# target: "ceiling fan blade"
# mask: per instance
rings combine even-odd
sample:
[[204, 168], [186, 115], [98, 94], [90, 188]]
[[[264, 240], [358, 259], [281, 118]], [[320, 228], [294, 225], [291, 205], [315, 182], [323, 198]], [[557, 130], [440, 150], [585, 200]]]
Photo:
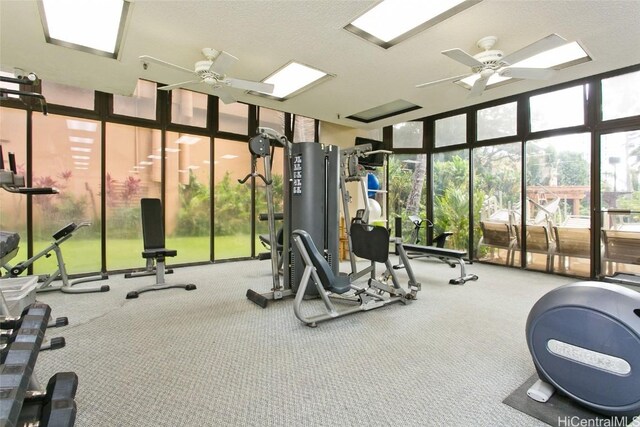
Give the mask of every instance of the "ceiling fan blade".
[[477, 79], [472, 88], [468, 96], [469, 98], [474, 97], [480, 96], [484, 91], [487, 85], [489, 78], [485, 78], [481, 77], [481, 78]]
[[238, 58], [222, 50], [214, 60], [209, 70], [210, 71], [215, 73], [219, 75], [224, 75], [229, 68], [238, 61]]
[[139, 56], [139, 60], [144, 63], [153, 63], [182, 71], [190, 73], [194, 73], [194, 70], [192, 70], [173, 64], [153, 57], [145, 55]]
[[159, 90], [169, 91], [174, 89], [179, 88], [192, 84], [199, 83], [203, 82], [203, 80], [190, 80], [192, 81], [187, 81], [179, 83], [158, 87], [158, 91]]
[[501, 63], [514, 64], [543, 52], [560, 46], [567, 43], [565, 39], [554, 33], [523, 48], [502, 58]]
[[453, 81], [467, 77], [472, 74], [465, 74], [452, 77], [437, 80], [420, 84], [415, 86], [417, 88], [422, 88], [437, 84], [446, 82]]
[[498, 75], [505, 77], [509, 77], [522, 79], [545, 80], [551, 78], [556, 72], [556, 70], [547, 68], [533, 68], [513, 67], [505, 68], [499, 71]]
[[446, 50], [441, 52], [443, 54], [454, 60], [471, 67], [483, 66], [483, 63], [464, 51], [458, 48]]
[[265, 93], [270, 94], [274, 91], [274, 85], [266, 83], [245, 80], [233, 78], [226, 78], [223, 82], [227, 85], [234, 88]]
[[224, 104], [230, 104], [236, 102], [236, 100], [228, 90], [224, 87], [218, 87], [213, 90], [214, 95], [218, 97]]

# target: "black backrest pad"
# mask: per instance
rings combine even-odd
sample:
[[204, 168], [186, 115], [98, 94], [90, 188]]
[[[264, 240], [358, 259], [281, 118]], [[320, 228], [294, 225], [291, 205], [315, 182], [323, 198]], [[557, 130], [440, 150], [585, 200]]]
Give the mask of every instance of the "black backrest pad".
[[154, 249], [160, 249], [165, 247], [165, 239], [162, 214], [162, 207], [160, 199], [148, 198], [143, 198], [141, 201], [141, 213], [144, 248], [145, 250]]
[[335, 276], [328, 263], [316, 247], [310, 235], [305, 230], [295, 230], [292, 234], [299, 237], [305, 248], [317, 272], [323, 287], [326, 289], [331, 288], [335, 280]]
[[389, 251], [389, 232], [386, 228], [379, 226], [371, 226], [363, 224], [352, 223], [350, 230], [353, 251], [356, 256], [373, 261], [383, 263], [387, 262]]

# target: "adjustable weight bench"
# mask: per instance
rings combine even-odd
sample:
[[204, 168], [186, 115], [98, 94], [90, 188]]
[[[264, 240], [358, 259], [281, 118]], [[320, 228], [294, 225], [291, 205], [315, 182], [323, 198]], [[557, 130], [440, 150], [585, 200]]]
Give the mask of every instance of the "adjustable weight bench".
[[[458, 250], [432, 246], [426, 246], [407, 244], [403, 244], [404, 248], [407, 252], [412, 254], [419, 253], [428, 256], [435, 256], [441, 259], [448, 259], [455, 260], [460, 266], [461, 273], [460, 277], [449, 280], [449, 284], [463, 284], [471, 280], [473, 281], [478, 280], [478, 276], [474, 274], [467, 274], [465, 268], [465, 262], [463, 258], [467, 256], [467, 252], [463, 250]], [[401, 268], [404, 266], [401, 265], [394, 268]]]
[[162, 205], [160, 199], [144, 198], [141, 201], [141, 212], [144, 250], [141, 256], [146, 260], [155, 261], [155, 269], [156, 283], [130, 292], [126, 295], [126, 299], [137, 298], [140, 293], [151, 291], [173, 288], [182, 288], [186, 290], [193, 290], [197, 288], [194, 284], [170, 284], [166, 283], [164, 278], [165, 272], [165, 257], [173, 257], [177, 255], [177, 250], [174, 250], [165, 248], [165, 237], [163, 223]]

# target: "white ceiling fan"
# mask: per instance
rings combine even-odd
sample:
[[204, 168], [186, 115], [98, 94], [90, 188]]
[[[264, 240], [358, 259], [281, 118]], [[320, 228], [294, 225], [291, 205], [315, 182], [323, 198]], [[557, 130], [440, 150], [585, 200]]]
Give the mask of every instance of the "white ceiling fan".
[[551, 49], [564, 45], [567, 41], [555, 33], [548, 36], [506, 56], [502, 51], [493, 49], [498, 37], [492, 36], [484, 37], [477, 42], [477, 46], [484, 50], [478, 54], [472, 55], [460, 49], [456, 48], [440, 52], [452, 59], [470, 67], [472, 72], [465, 74], [429, 82], [417, 85], [416, 88], [421, 88], [441, 83], [459, 80], [476, 74], [480, 75], [471, 88], [469, 97], [480, 96], [484, 91], [491, 77], [495, 75], [512, 78], [544, 80], [550, 78], [556, 71], [550, 68], [538, 68], [512, 67], [512, 65]]
[[238, 61], [238, 58], [224, 51], [220, 51], [210, 48], [205, 48], [201, 50], [206, 60], [197, 61], [192, 69], [185, 68], [150, 56], [144, 55], [138, 57], [143, 64], [145, 71], [148, 67], [148, 64], [153, 63], [197, 75], [197, 79], [159, 87], [158, 89], [167, 91], [178, 88], [200, 83], [205, 83], [213, 89], [216, 95], [226, 104], [235, 102], [235, 99], [226, 88], [233, 88], [250, 91], [264, 92], [270, 95], [274, 89], [274, 85], [270, 84], [227, 77], [226, 72], [230, 67]]

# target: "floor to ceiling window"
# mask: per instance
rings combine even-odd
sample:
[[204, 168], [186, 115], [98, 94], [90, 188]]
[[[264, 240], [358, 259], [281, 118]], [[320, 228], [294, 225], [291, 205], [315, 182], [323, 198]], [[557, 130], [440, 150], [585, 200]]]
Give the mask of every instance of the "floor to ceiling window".
[[[13, 153], [15, 157], [17, 172], [26, 178], [27, 168], [26, 148], [27, 144], [26, 135], [26, 127], [27, 115], [26, 111], [1, 107], [0, 112], [0, 145], [2, 149], [5, 169], [9, 169], [9, 153]], [[13, 264], [28, 258], [27, 246], [27, 196], [0, 190], [0, 230], [19, 233], [21, 239], [19, 252], [12, 262]]]
[[469, 232], [469, 159], [468, 150], [457, 150], [434, 154], [432, 167], [433, 173], [434, 236], [446, 231], [454, 233], [447, 240], [446, 247], [464, 250], [468, 250]]
[[210, 155], [210, 149], [211, 145], [209, 137], [175, 132], [167, 132], [166, 137], [165, 160], [165, 196], [164, 200], [165, 220], [165, 231], [167, 242], [167, 247], [177, 250], [178, 254], [171, 262], [182, 263], [204, 261], [209, 261], [211, 256], [210, 245], [211, 226]]
[[640, 274], [640, 130], [635, 131], [614, 133], [603, 135], [600, 140], [601, 175], [600, 180], [600, 188], [602, 212], [601, 234], [602, 254], [602, 264], [600, 270], [603, 275], [615, 278], [622, 277], [628, 274]]
[[160, 198], [162, 173], [161, 130], [108, 123], [106, 128], [105, 173], [105, 183], [106, 211], [104, 216], [106, 223], [106, 252], [107, 268], [111, 270], [135, 268], [145, 266], [140, 254], [143, 248], [141, 226], [140, 199], [145, 197]]
[[[591, 224], [590, 183], [591, 176], [590, 133], [579, 133], [528, 141], [526, 143], [527, 185], [526, 204], [524, 212], [524, 221], [529, 231], [527, 235], [527, 245], [539, 252], [543, 252], [544, 239], [548, 238], [549, 270], [577, 276], [589, 277], [591, 264], [590, 237]], [[530, 267], [538, 264], [532, 261]], [[533, 234], [539, 229], [540, 233]]]
[[[423, 152], [415, 154], [396, 154], [389, 156], [387, 174], [389, 183], [388, 194], [389, 216], [390, 226], [395, 226], [395, 218], [401, 218], [402, 228], [402, 235], [406, 243], [426, 243], [430, 224], [427, 220], [426, 203], [427, 157]], [[422, 121], [400, 123], [393, 126], [393, 148], [422, 149], [424, 133]]]
[[214, 231], [214, 260], [247, 257], [251, 256], [252, 246], [251, 226], [252, 220], [251, 180], [241, 185], [237, 180], [244, 178], [250, 170], [251, 160], [251, 155], [245, 142], [221, 139], [215, 138], [214, 143], [214, 177], [213, 181]]
[[518, 265], [515, 261], [517, 257], [517, 243], [519, 235], [521, 204], [521, 143], [511, 143], [474, 148], [473, 153], [474, 177], [474, 245], [477, 259], [500, 264]]
[[[47, 116], [33, 115], [33, 164], [32, 175], [33, 185], [37, 187], [54, 187], [58, 189], [58, 194], [37, 196], [33, 197], [33, 242], [34, 254], [50, 245], [53, 240], [52, 235], [58, 230], [72, 222], [78, 225], [85, 223], [89, 224], [76, 232], [61, 248], [65, 258], [66, 267], [69, 274], [92, 272], [101, 270], [101, 220], [102, 216], [100, 200], [101, 168], [101, 122], [51, 114]], [[55, 257], [41, 259], [34, 264], [34, 274], [52, 273], [57, 267]]]

